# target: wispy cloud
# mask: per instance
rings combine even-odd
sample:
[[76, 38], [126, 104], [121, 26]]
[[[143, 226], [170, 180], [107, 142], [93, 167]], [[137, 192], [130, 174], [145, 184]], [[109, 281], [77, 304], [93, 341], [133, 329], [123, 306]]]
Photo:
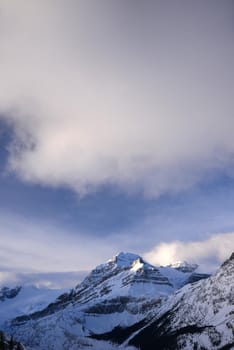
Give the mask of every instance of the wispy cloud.
[[6, 272], [6, 271], [1, 272], [0, 270], [0, 286], [9, 286], [7, 287], [19, 285], [28, 286], [34, 286], [38, 288], [60, 289], [61, 288], [73, 288], [85, 278], [89, 271], [66, 272], [60, 273], [62, 272], [52, 273], [23, 273], [10, 271]]
[[15, 215], [5, 214], [0, 215], [0, 283], [6, 282], [11, 283], [17, 282], [32, 283], [42, 286], [46, 285], [52, 287], [70, 285], [84, 276], [84, 272], [92, 269], [97, 265], [106, 261], [120, 251], [130, 251], [142, 254], [146, 260], [156, 265], [163, 265], [180, 260], [186, 260], [193, 263], [198, 263], [203, 271], [213, 272], [215, 268], [229, 256], [234, 249], [234, 233], [215, 234], [204, 240], [190, 241], [172, 241], [159, 243], [153, 248], [147, 251], [146, 247], [155, 242], [154, 237], [159, 241], [159, 237], [155, 237], [155, 233], [151, 231], [148, 238], [149, 231], [142, 227], [137, 231], [133, 229], [127, 232], [117, 233], [106, 236], [91, 235], [87, 232], [73, 232], [45, 222], [34, 222]]
[[193, 263], [199, 263], [201, 270], [209, 272], [213, 272], [223, 261], [229, 257], [234, 250], [234, 233], [232, 232], [230, 233], [214, 234], [205, 240], [184, 242], [180, 241], [174, 241], [167, 243], [163, 242], [157, 245], [150, 251], [144, 254], [145, 259], [149, 261], [153, 264], [160, 265], [166, 265], [178, 261], [187, 261]]
[[67, 231], [63, 228], [46, 223], [27, 220], [19, 216], [6, 214], [0, 216], [0, 238], [1, 242], [0, 251], [0, 270], [4, 273], [3, 277], [7, 277], [6, 273], [35, 273], [82, 271], [91, 269], [96, 265], [107, 259], [115, 253], [117, 249], [113, 243], [111, 248], [104, 238], [94, 237], [90, 237], [86, 232], [71, 232]]
[[93, 190], [107, 182], [128, 190], [143, 190], [146, 195], [157, 196], [163, 192], [184, 190], [195, 184], [216, 169], [232, 172], [234, 145], [233, 131], [234, 127], [232, 86], [233, 52], [231, 2], [227, 1], [217, 4], [212, 1], [180, 2], [181, 8], [177, 4], [160, 1], [134, 4], [134, 12], [127, 2], [104, 1], [98, 4], [88, 1], [65, 1], [42, 0], [37, 2], [6, 0], [0, 0], [1, 15], [0, 114], [12, 124], [16, 135], [10, 151], [9, 168], [17, 173], [23, 180], [54, 186], [67, 186], [81, 193]]

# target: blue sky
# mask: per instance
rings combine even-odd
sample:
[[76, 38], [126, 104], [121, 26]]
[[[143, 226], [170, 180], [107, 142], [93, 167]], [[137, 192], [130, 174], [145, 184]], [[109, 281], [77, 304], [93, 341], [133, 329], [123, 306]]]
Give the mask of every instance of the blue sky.
[[234, 249], [234, 190], [233, 41], [233, 1], [178, 1], [148, 1], [144, 2], [104, 1], [98, 3], [90, 1], [59, 2], [55, 4], [53, 0], [36, 2], [25, 0], [19, 2], [0, 0], [2, 28], [1, 39], [1, 56], [0, 129], [0, 233], [2, 244], [0, 270], [38, 272], [87, 270], [121, 250], [129, 250], [141, 254], [156, 264], [182, 259], [198, 262], [205, 268], [212, 270]]

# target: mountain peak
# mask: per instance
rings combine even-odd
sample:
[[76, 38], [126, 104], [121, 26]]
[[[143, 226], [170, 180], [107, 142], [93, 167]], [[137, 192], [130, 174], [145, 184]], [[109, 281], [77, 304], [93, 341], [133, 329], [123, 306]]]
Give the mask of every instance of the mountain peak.
[[168, 265], [168, 267], [171, 267], [178, 270], [182, 272], [191, 272], [195, 271], [198, 267], [198, 265], [196, 264], [191, 264], [186, 261], [179, 261], [177, 262], [176, 262], [172, 264]]
[[144, 263], [143, 259], [138, 255], [133, 253], [127, 252], [121, 252], [116, 255], [109, 261], [111, 261], [117, 264], [116, 265], [120, 267], [124, 267], [128, 268], [132, 266], [134, 262], [138, 260], [139, 261], [142, 263]]

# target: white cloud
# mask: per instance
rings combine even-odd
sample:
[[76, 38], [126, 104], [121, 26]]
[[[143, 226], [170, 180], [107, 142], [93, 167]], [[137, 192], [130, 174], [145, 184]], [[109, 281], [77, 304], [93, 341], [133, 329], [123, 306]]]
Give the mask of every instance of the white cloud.
[[163, 192], [183, 190], [194, 184], [216, 168], [232, 168], [234, 118], [231, 114], [233, 97], [232, 92], [233, 51], [231, 19], [228, 2], [222, 2], [222, 6], [215, 7], [212, 1], [186, 6], [178, 12], [178, 5], [149, 2], [142, 11], [141, 5], [134, 6], [135, 12], [124, 2], [105, 2], [98, 3], [87, 1], [43, 0], [39, 1], [23, 0], [17, 2], [13, 0], [0, 0], [1, 17], [0, 44], [0, 114], [14, 125], [17, 138], [11, 148], [9, 167], [25, 180], [55, 186], [67, 186], [79, 192], [86, 192], [106, 183], [115, 184], [126, 189], [141, 189], [148, 195], [157, 195]]
[[187, 261], [191, 263], [198, 263], [202, 271], [206, 272], [213, 272], [223, 261], [229, 257], [234, 250], [234, 233], [227, 233], [217, 234], [211, 235], [208, 239], [200, 241], [191, 241], [187, 242], [175, 241], [167, 243], [163, 242], [157, 245], [150, 251], [144, 254], [145, 259], [153, 264], [158, 265], [167, 265], [174, 262], [181, 261]]

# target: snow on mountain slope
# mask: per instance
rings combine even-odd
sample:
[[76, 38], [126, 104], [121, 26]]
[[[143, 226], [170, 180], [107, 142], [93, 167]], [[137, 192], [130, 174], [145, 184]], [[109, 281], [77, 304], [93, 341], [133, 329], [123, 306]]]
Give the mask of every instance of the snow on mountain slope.
[[[171, 294], [175, 290], [184, 285], [193, 274], [198, 265], [194, 265], [190, 270], [185, 272], [171, 267], [156, 267], [148, 263], [138, 255], [130, 253], [125, 253], [121, 252], [112, 259], [107, 262], [96, 267], [87, 277], [75, 290], [75, 292], [79, 298], [80, 302], [85, 303], [89, 300], [89, 289], [91, 286], [92, 294], [92, 298], [99, 298], [104, 296], [104, 299], [115, 296], [126, 296], [139, 297], [153, 296], [153, 297]], [[93, 288], [95, 285], [95, 294]]]
[[165, 267], [159, 267], [158, 269], [162, 275], [163, 275], [168, 278], [168, 279], [173, 286], [174, 288], [174, 290], [176, 290], [186, 284], [188, 280], [193, 274], [193, 272], [183, 272], [174, 268], [168, 266]]
[[[166, 296], [174, 291], [174, 287], [169, 281], [167, 277], [162, 275], [158, 269], [144, 261], [140, 256], [129, 253], [120, 253], [106, 263], [98, 266], [86, 277], [82, 283], [68, 293], [61, 296], [53, 303], [41, 311], [20, 317], [13, 321], [11, 329], [16, 336], [28, 345], [41, 349], [53, 349], [60, 350], [71, 349], [74, 342], [78, 344], [83, 338], [92, 335], [110, 331], [118, 325], [126, 327], [142, 320], [147, 310], [151, 309], [152, 305], [160, 304], [162, 296]], [[98, 350], [96, 342], [94, 348]], [[89, 340], [89, 342], [94, 342], [94, 340]]]
[[[140, 298], [140, 297], [162, 295], [167, 295], [173, 291], [174, 287], [169, 281], [167, 277], [163, 276], [157, 268], [147, 263], [139, 256], [134, 254], [121, 252], [107, 263], [97, 266], [90, 274], [75, 290], [75, 292], [80, 302], [87, 303], [89, 300], [91, 291], [92, 298], [104, 298], [104, 299], [122, 296], [134, 296]], [[95, 285], [95, 294], [93, 289]]]
[[222, 265], [215, 275], [196, 283], [187, 285], [172, 295], [168, 297], [167, 301], [159, 308], [155, 309], [155, 317], [142, 330], [137, 332], [130, 342], [131, 345], [135, 345], [138, 349], [147, 350], [158, 348], [162, 350], [171, 349], [175, 350], [180, 349], [201, 349], [205, 350], [226, 349], [234, 349], [234, 252], [231, 257]]
[[[12, 321], [9, 329], [16, 337], [27, 345], [39, 350], [68, 350], [92, 346], [96, 350], [105, 350], [103, 339], [89, 339], [104, 333], [113, 332], [118, 326], [122, 329], [131, 327], [135, 330], [135, 325], [142, 325], [148, 322], [148, 316], [154, 310], [161, 307], [166, 297], [174, 292], [179, 286], [184, 285], [193, 272], [183, 272], [170, 267], [157, 268], [144, 261], [140, 256], [130, 253], [120, 253], [106, 263], [98, 266], [86, 277], [82, 283], [68, 293], [61, 295], [44, 309], [30, 314], [19, 317]], [[111, 345], [105, 342], [106, 349], [110, 349]]]
[[64, 290], [39, 289], [33, 286], [29, 286], [27, 287], [18, 287], [12, 288], [2, 287], [0, 290], [0, 328], [4, 326], [4, 322], [10, 319], [14, 318], [18, 316], [35, 312], [44, 308], [58, 297]]

